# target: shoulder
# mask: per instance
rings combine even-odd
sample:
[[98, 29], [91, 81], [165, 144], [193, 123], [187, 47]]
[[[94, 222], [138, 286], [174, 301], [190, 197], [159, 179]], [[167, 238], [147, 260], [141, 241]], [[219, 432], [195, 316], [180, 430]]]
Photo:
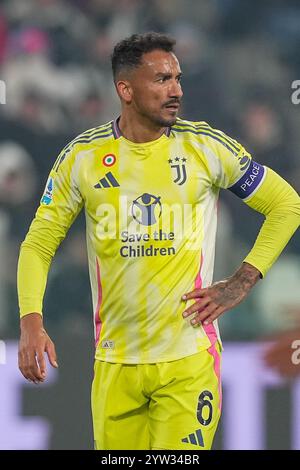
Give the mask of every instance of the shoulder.
[[108, 123], [89, 129], [83, 132], [77, 136], [64, 147], [61, 151], [54, 165], [53, 169], [57, 172], [62, 163], [66, 160], [74, 161], [76, 157], [79, 153], [83, 155], [86, 151], [87, 153], [96, 147], [107, 144], [110, 139], [114, 139], [113, 121], [109, 121]]
[[184, 132], [199, 133], [206, 130], [207, 129], [212, 129], [210, 125], [207, 122], [203, 121], [191, 121], [178, 118], [177, 119], [175, 123], [172, 127], [172, 129], [176, 132]]
[[227, 135], [222, 131], [218, 129], [214, 128], [204, 121], [190, 121], [181, 119], [177, 119], [175, 124], [172, 127], [172, 131], [177, 135], [189, 136], [190, 137], [193, 135], [195, 139], [201, 140], [201, 142], [206, 144], [209, 146], [216, 145], [220, 145], [228, 150], [234, 154], [238, 154], [240, 151], [240, 145], [238, 142]]
[[190, 121], [177, 118], [176, 123], [172, 126], [172, 130], [179, 132], [190, 132], [195, 134], [211, 136], [219, 136], [217, 135], [225, 136], [226, 134], [222, 131], [218, 129], [213, 128], [212, 126], [205, 121]]
[[100, 145], [106, 143], [110, 139], [114, 138], [113, 121], [110, 121], [105, 124], [89, 129], [83, 132], [73, 139], [68, 145], [74, 148], [80, 144], [85, 147], [89, 145]]

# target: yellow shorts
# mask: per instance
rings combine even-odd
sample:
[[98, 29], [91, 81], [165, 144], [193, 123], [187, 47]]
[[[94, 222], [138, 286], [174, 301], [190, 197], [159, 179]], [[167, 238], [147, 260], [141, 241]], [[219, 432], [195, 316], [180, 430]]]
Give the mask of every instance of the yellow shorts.
[[220, 363], [220, 348], [218, 342], [207, 350], [175, 361], [150, 364], [140, 364], [136, 365], [104, 362], [95, 360], [95, 372], [92, 390], [92, 406], [95, 446], [96, 450], [109, 450], [172, 449], [193, 450], [210, 449], [220, 416], [221, 404]]

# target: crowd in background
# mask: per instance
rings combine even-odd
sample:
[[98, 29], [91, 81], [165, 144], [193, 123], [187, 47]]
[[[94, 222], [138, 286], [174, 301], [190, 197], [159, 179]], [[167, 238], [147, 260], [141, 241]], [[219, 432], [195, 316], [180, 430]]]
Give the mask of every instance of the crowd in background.
[[[300, 105], [292, 104], [292, 82], [300, 77], [300, 4], [296, 1], [264, 0], [81, 0], [0, 0], [0, 79], [6, 83], [6, 103], [0, 105], [0, 336], [17, 336], [18, 314], [16, 291], [16, 268], [18, 251], [35, 211], [49, 171], [61, 148], [80, 132], [108, 121], [119, 114], [119, 106], [111, 75], [110, 55], [116, 42], [132, 34], [151, 30], [169, 33], [177, 39], [177, 53], [183, 72], [184, 98], [181, 117], [192, 120], [203, 120], [239, 140], [252, 154], [255, 160], [270, 166], [300, 190]], [[300, 238], [297, 234], [284, 254], [248, 301], [223, 318], [223, 336], [238, 339], [253, 338], [294, 324], [300, 316]], [[65, 326], [70, 331], [89, 327], [92, 319], [92, 309], [86, 260], [84, 222], [81, 216], [59, 252], [51, 270], [45, 302], [46, 322], [52, 328]], [[222, 193], [220, 208], [216, 271], [216, 279], [231, 274], [246, 254], [254, 240], [262, 219], [227, 192]]]

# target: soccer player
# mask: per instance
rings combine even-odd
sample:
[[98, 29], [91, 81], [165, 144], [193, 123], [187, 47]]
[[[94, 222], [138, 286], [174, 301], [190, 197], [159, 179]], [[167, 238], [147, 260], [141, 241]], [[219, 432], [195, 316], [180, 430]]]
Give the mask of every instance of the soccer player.
[[[217, 317], [241, 302], [260, 278], [265, 275], [300, 224], [300, 198], [287, 182], [273, 171], [252, 160], [248, 152], [236, 141], [203, 121], [193, 122], [177, 118], [182, 96], [180, 65], [173, 51], [175, 40], [155, 32], [132, 36], [116, 44], [112, 56], [113, 77], [122, 108], [120, 118], [82, 133], [64, 148], [52, 168], [41, 203], [21, 248], [18, 269], [18, 288], [21, 318], [21, 334], [19, 354], [19, 367], [25, 378], [36, 383], [44, 381], [46, 374], [44, 352], [48, 355], [51, 365], [57, 367], [54, 345], [43, 327], [42, 301], [51, 259], [81, 209], [85, 207], [89, 265], [94, 311], [96, 351], [95, 356], [95, 372], [92, 389], [92, 406], [95, 449], [210, 449], [221, 411], [220, 357], [221, 343], [217, 325]], [[220, 188], [227, 188], [251, 207], [265, 215], [265, 220], [253, 248], [234, 274], [212, 285], [217, 212], [217, 201]]]

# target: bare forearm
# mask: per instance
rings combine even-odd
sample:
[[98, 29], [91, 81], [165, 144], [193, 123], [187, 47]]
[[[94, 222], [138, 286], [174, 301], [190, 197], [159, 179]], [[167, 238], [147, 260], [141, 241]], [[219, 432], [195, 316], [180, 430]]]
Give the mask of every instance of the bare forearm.
[[38, 312], [33, 312], [31, 313], [26, 315], [21, 318], [20, 319], [20, 327], [21, 331], [23, 331], [29, 328], [34, 328], [32, 329], [38, 328], [42, 328], [43, 326], [43, 320], [42, 315]]
[[234, 296], [239, 292], [249, 292], [250, 290], [259, 280], [262, 277], [260, 271], [255, 267], [247, 262], [243, 262], [240, 268], [229, 278], [228, 289]]

